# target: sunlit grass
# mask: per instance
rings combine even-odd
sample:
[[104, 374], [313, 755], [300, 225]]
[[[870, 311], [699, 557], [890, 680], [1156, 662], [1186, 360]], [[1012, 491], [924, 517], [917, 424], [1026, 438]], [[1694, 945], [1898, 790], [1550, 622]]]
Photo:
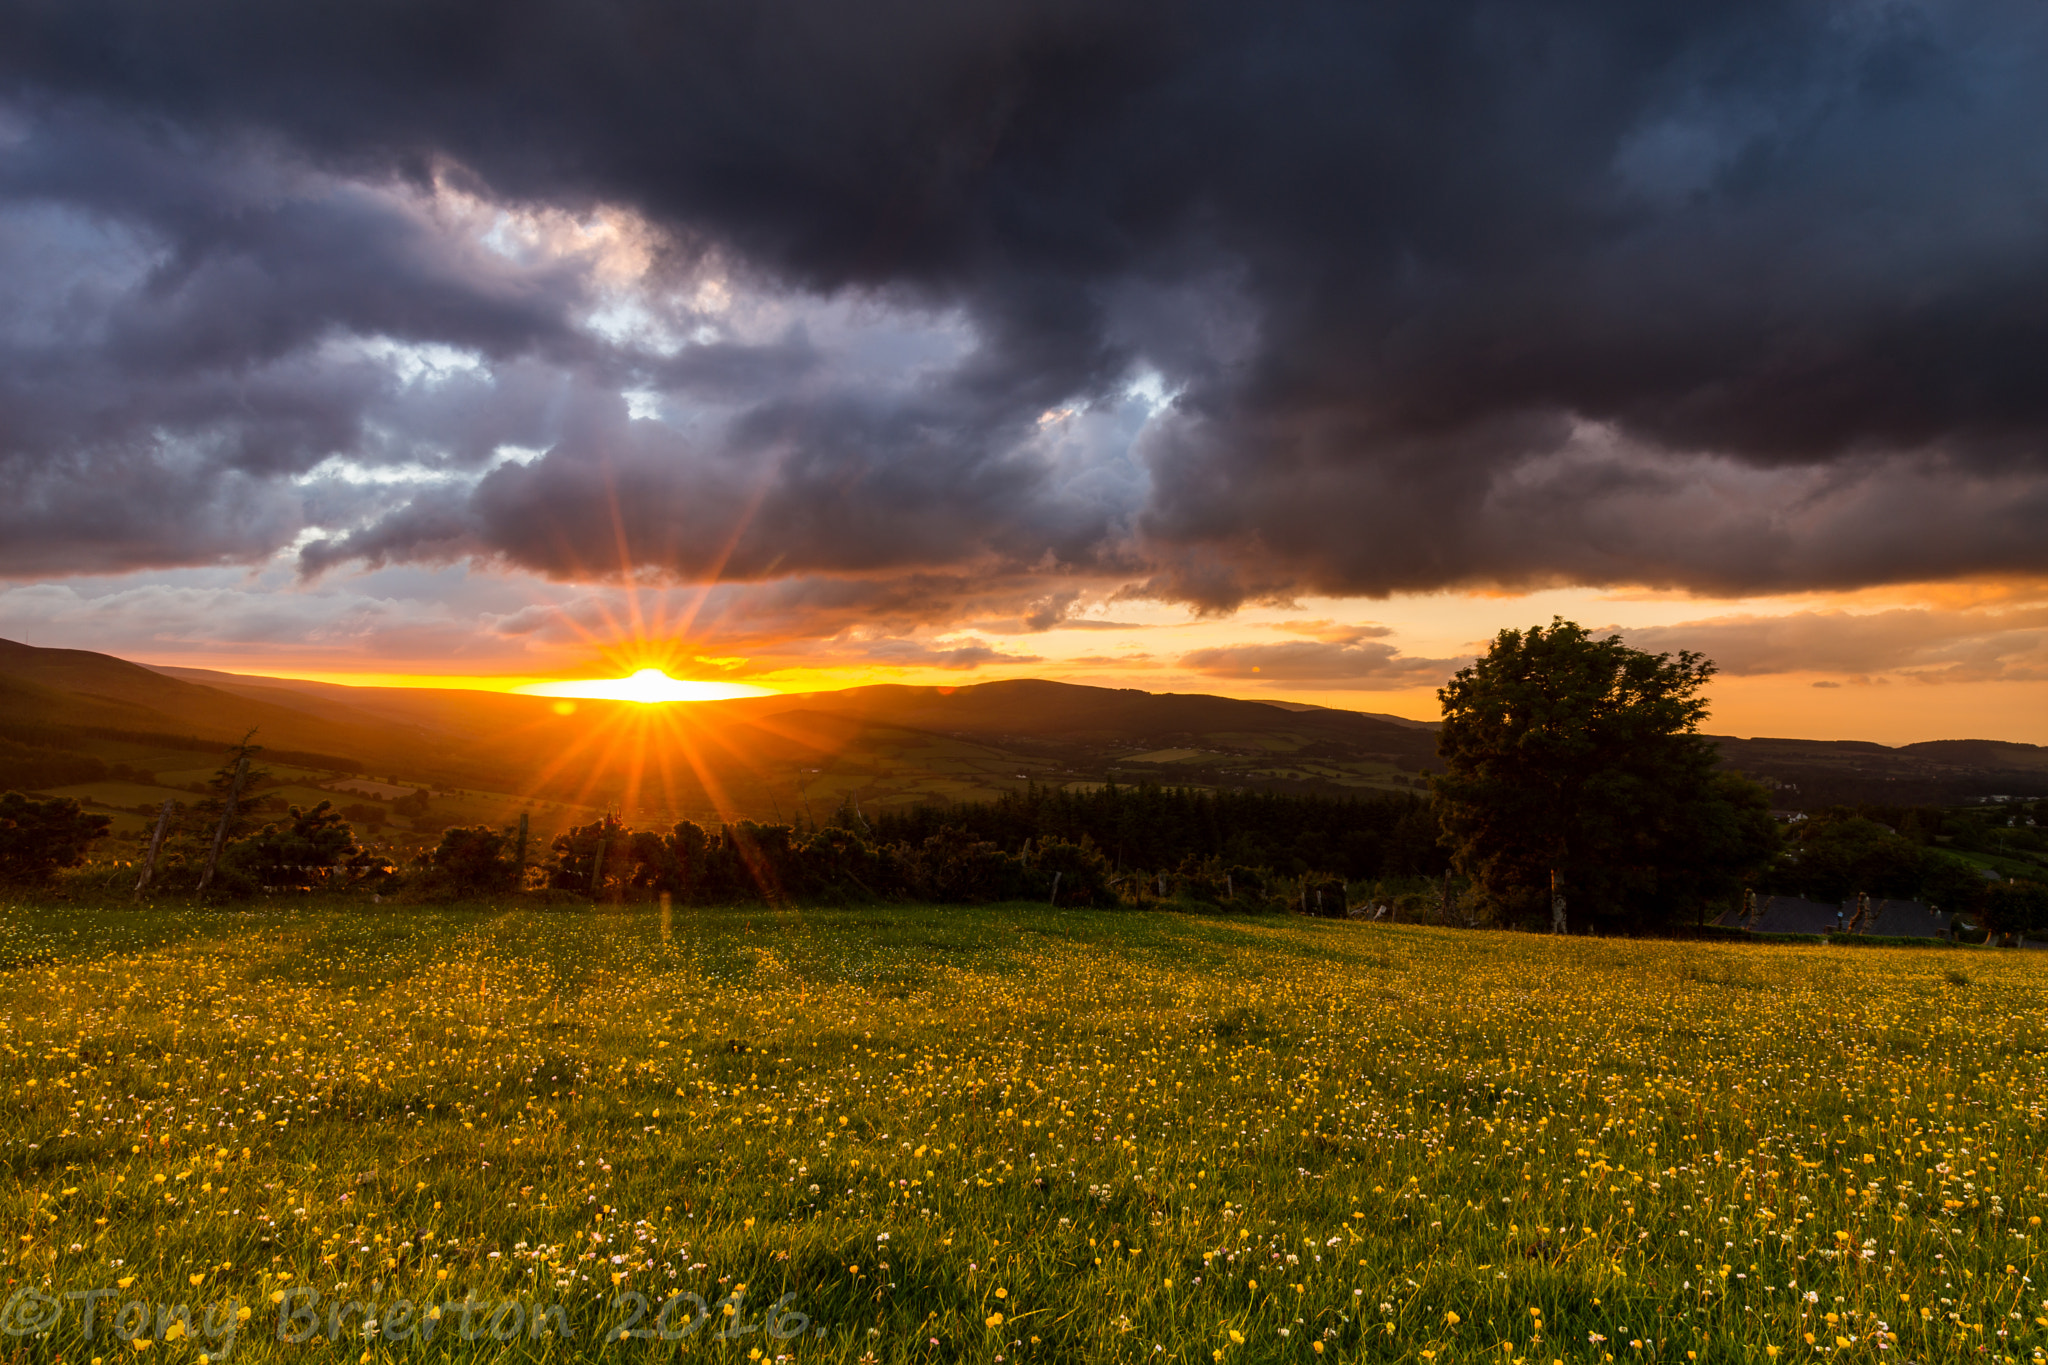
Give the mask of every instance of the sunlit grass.
[[[298, 908], [246, 911], [12, 910], [0, 938], [0, 1143], [8, 1293], [114, 1288], [90, 1343], [75, 1299], [48, 1338], [0, 1338], [0, 1358], [129, 1358], [104, 1317], [125, 1301], [191, 1306], [192, 1331], [155, 1309], [142, 1339], [169, 1359], [219, 1351], [200, 1309], [249, 1306], [230, 1359], [334, 1359], [333, 1349], [276, 1340], [281, 1297], [307, 1286], [352, 1360], [483, 1356], [947, 1361], [1376, 1359], [1432, 1362], [2035, 1359], [2048, 1339], [2048, 1284], [2037, 1283], [2048, 992], [2030, 955], [1569, 940], [1276, 919], [1238, 920], [1032, 909], [559, 913]], [[713, 1321], [679, 1340], [613, 1340], [640, 1292], [654, 1308], [681, 1290], [700, 1296]], [[501, 1344], [480, 1315], [462, 1339], [463, 1297], [560, 1315]], [[445, 1307], [432, 1341], [388, 1339], [401, 1300]]]

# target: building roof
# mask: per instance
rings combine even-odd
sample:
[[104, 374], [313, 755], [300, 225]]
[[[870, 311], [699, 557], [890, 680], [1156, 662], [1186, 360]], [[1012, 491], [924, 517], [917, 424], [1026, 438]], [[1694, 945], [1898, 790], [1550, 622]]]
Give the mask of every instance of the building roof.
[[[1826, 934], [1845, 928], [1855, 911], [1854, 900], [1838, 904], [1815, 902], [1788, 896], [1759, 896], [1757, 902], [1758, 915], [1753, 922], [1745, 920], [1737, 910], [1724, 913], [1716, 922], [1720, 926], [1746, 928], [1766, 934]], [[1946, 936], [1948, 915], [1933, 910], [1921, 901], [1872, 899], [1870, 920], [1859, 932], [1878, 936], [1940, 938]]]
[[1861, 931], [1873, 935], [1893, 937], [1945, 937], [1949, 924], [1949, 916], [1917, 900], [1873, 900], [1871, 921]]

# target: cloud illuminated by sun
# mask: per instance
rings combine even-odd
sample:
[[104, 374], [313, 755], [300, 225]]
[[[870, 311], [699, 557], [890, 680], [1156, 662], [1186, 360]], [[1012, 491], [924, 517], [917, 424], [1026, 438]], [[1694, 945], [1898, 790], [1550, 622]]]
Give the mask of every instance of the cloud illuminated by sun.
[[560, 698], [625, 701], [650, 704], [655, 703], [723, 700], [772, 694], [770, 689], [741, 684], [675, 679], [659, 668], [645, 667], [624, 678], [571, 681], [525, 685], [515, 690], [527, 694]]

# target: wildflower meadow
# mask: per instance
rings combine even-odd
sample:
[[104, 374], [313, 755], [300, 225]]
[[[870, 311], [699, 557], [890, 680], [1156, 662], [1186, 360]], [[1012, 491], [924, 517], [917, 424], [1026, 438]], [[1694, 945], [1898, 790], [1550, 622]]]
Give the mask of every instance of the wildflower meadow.
[[1177, 1361], [1627, 1362], [2041, 1360], [2048, 1343], [2048, 1280], [2040, 1260], [2048, 982], [2030, 953], [1568, 938], [1308, 920], [1033, 908], [654, 911], [323, 906], [312, 901], [237, 909], [9, 907], [0, 923], [0, 1202], [6, 1234], [0, 1361], [294, 1360]]

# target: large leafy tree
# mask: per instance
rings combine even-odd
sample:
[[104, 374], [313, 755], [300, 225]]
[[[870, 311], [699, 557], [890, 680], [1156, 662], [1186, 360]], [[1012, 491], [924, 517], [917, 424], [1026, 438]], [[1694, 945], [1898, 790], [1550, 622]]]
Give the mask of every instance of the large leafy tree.
[[1762, 789], [1718, 768], [1714, 746], [1696, 732], [1708, 709], [1703, 690], [1715, 666], [1698, 653], [1652, 654], [1627, 647], [1618, 637], [1597, 638], [1576, 623], [1555, 619], [1549, 627], [1502, 631], [1483, 657], [1440, 690], [1444, 719], [1438, 747], [1447, 770], [1435, 780], [1441, 824], [1457, 862], [1499, 914], [1511, 918], [1547, 917], [1555, 899], [1567, 904], [1571, 921], [1623, 921], [1638, 925], [1701, 914], [1707, 905], [1733, 895], [1768, 865], [1778, 839]]

